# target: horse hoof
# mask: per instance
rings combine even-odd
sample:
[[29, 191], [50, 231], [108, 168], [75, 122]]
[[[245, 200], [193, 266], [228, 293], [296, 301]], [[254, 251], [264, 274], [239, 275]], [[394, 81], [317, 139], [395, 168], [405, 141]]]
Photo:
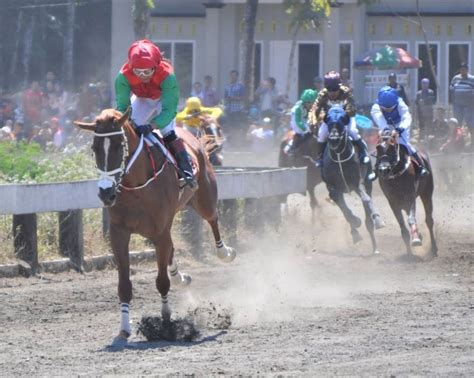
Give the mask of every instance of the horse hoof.
[[384, 228], [386, 225], [382, 218], [379, 216], [375, 216], [373, 220], [375, 229], [378, 230]]
[[233, 261], [235, 259], [236, 255], [236, 253], [234, 249], [230, 247], [225, 246], [217, 249], [217, 256], [224, 262], [228, 263]]
[[418, 247], [422, 245], [422, 242], [420, 238], [413, 238], [411, 242], [411, 246], [416, 247]]
[[191, 283], [192, 279], [190, 275], [185, 273], [179, 273], [174, 276], [171, 277], [171, 281], [173, 285], [180, 287], [188, 286]]
[[377, 250], [374, 250], [373, 254], [375, 255], [379, 255], [380, 253], [380, 251], [376, 249]]

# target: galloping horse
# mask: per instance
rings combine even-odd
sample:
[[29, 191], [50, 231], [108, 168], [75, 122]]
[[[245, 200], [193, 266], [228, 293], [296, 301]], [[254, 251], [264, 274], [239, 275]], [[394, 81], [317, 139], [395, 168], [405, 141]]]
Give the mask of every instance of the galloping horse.
[[197, 130], [196, 137], [205, 145], [208, 156], [210, 161], [213, 166], [222, 166], [223, 162], [222, 150], [223, 148], [223, 143], [225, 139], [223, 135], [221, 126], [217, 120], [209, 116], [203, 115], [205, 116], [201, 116], [201, 123], [199, 129]]
[[315, 159], [318, 149], [316, 141], [317, 133], [317, 127], [311, 134], [307, 136], [307, 139], [301, 143], [301, 144], [292, 156], [285, 153], [289, 142], [293, 139], [294, 131], [288, 131], [281, 142], [279, 152], [278, 166], [283, 168], [290, 167], [307, 167], [307, 173], [306, 188], [309, 195], [312, 212], [314, 217], [314, 210], [319, 204], [314, 191], [316, 186], [322, 182], [321, 172], [320, 169], [315, 166]]
[[367, 168], [360, 164], [354, 147], [348, 135], [347, 126], [350, 120], [348, 116], [340, 106], [334, 105], [328, 112], [324, 120], [328, 126], [329, 133], [327, 146], [324, 153], [323, 158], [322, 177], [327, 186], [329, 193], [331, 199], [339, 206], [351, 228], [351, 233], [354, 244], [363, 239], [357, 229], [361, 225], [361, 221], [358, 217], [354, 215], [345, 202], [343, 194], [355, 191], [362, 201], [366, 217], [365, 224], [370, 236], [374, 253], [378, 253], [376, 241], [374, 235], [374, 225], [376, 229], [384, 227], [384, 223], [380, 216], [375, 210], [371, 199], [372, 185], [371, 181], [365, 179]]
[[[431, 252], [433, 256], [437, 256], [437, 246], [433, 230], [433, 203], [432, 198], [434, 189], [433, 178], [433, 173], [428, 159], [423, 157], [425, 165], [430, 174], [424, 177], [418, 177], [414, 163], [410, 158], [404, 147], [400, 145], [398, 132], [389, 130], [381, 136], [381, 141], [377, 146], [377, 159], [376, 166], [381, 188], [388, 201], [391, 208], [400, 226], [402, 237], [405, 243], [408, 255], [412, 254], [411, 246], [420, 246], [422, 243], [422, 237], [417, 228], [416, 215], [416, 199], [419, 195], [425, 208], [425, 218], [429, 231], [431, 239]], [[403, 218], [402, 209], [408, 214], [408, 222], [410, 230], [407, 229]]]
[[179, 192], [177, 171], [168, 158], [166, 149], [150, 148], [143, 136], [138, 136], [128, 119], [130, 110], [123, 114], [113, 109], [107, 109], [102, 111], [93, 123], [75, 122], [82, 129], [94, 132], [93, 147], [97, 168], [101, 176], [99, 183], [99, 197], [108, 209], [110, 216], [110, 240], [118, 271], [118, 293], [121, 303], [121, 322], [119, 335], [114, 339], [114, 343], [121, 343], [127, 340], [131, 333], [129, 322], [129, 304], [132, 298], [132, 287], [129, 268], [129, 243], [132, 232], [151, 240], [155, 245], [158, 267], [156, 286], [161, 296], [162, 302], [161, 313], [164, 321], [170, 321], [171, 309], [168, 303], [168, 294], [170, 287], [169, 271], [173, 284], [190, 284], [190, 277], [179, 272], [174, 255], [173, 243], [170, 232], [175, 214], [188, 202], [211, 226], [216, 243], [218, 257], [227, 262], [233, 261], [236, 252], [222, 241], [219, 231], [217, 215], [217, 190], [215, 174], [200, 142], [185, 130], [179, 128], [175, 131], [183, 140], [196, 165], [196, 177], [199, 187], [195, 192], [188, 188]]

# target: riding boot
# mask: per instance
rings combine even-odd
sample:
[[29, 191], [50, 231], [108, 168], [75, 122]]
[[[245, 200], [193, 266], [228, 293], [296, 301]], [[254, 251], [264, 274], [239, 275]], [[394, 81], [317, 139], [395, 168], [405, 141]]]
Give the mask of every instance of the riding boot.
[[179, 181], [180, 187], [181, 188], [187, 185], [189, 185], [191, 189], [195, 189], [197, 187], [197, 183], [194, 177], [192, 167], [191, 159], [184, 146], [183, 140], [181, 138], [177, 138], [172, 141], [168, 141], [166, 144], [171, 151], [175, 158], [181, 174], [182, 176]]
[[316, 167], [320, 168], [323, 164], [323, 156], [326, 146], [327, 142], [317, 142], [318, 146], [318, 152], [317, 157], [315, 163]]
[[419, 166], [419, 173], [420, 177], [424, 177], [428, 175], [429, 173], [429, 171], [427, 170], [423, 161], [423, 159], [419, 153], [420, 152], [416, 152], [412, 154], [411, 157], [413, 157]]
[[367, 174], [366, 176], [368, 180], [373, 181], [376, 179], [376, 175], [372, 168], [367, 146], [365, 142], [361, 137], [360, 139], [352, 141], [358, 148], [358, 154], [360, 163], [366, 165], [367, 167]]

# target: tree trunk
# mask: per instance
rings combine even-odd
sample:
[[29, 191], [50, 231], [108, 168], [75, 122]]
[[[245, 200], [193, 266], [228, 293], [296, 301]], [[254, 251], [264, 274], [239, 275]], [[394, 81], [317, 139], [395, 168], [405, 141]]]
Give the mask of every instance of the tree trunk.
[[435, 82], [436, 87], [439, 91], [439, 86], [438, 79], [435, 68], [428, 39], [423, 23], [423, 20], [420, 13], [419, 4], [419, 0], [416, 0], [416, 9], [419, 22], [423, 35], [426, 47], [431, 72]]
[[73, 85], [73, 69], [74, 59], [73, 55], [74, 49], [74, 36], [75, 14], [75, 0], [68, 0], [67, 13], [67, 20], [65, 34], [65, 40], [63, 48], [63, 76], [66, 87], [71, 88]]
[[12, 52], [9, 79], [9, 87], [14, 86], [16, 81], [15, 78], [16, 78], [15, 74], [17, 69], [17, 65], [18, 59], [21, 34], [22, 25], [24, 24], [24, 11], [20, 10], [17, 20], [16, 26], [15, 37], [14, 48]]
[[245, 31], [242, 55], [243, 57], [243, 80], [246, 90], [246, 104], [253, 100], [254, 90], [252, 73], [254, 64], [255, 32], [257, 10], [258, 8], [258, 0], [247, 0], [245, 9], [244, 18]]
[[134, 29], [135, 39], [139, 40], [147, 38], [149, 33], [150, 9], [148, 5], [148, 0], [135, 0], [132, 10], [133, 15]]
[[287, 78], [286, 84], [285, 93], [288, 96], [291, 88], [290, 87], [292, 82], [291, 77], [293, 71], [294, 59], [297, 43], [297, 36], [302, 26], [298, 24], [294, 26], [292, 37], [292, 42], [289, 59], [288, 65]]
[[27, 87], [30, 80], [30, 69], [32, 53], [34, 32], [35, 28], [36, 20], [36, 15], [33, 9], [30, 12], [29, 22], [27, 22], [26, 29], [24, 36], [23, 52], [22, 59], [22, 63], [24, 75], [23, 76], [24, 86]]

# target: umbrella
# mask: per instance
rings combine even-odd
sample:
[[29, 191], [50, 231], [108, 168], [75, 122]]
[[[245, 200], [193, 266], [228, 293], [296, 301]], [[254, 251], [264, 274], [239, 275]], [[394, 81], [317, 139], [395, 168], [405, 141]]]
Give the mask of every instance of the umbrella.
[[422, 61], [409, 55], [406, 51], [401, 48], [385, 45], [385, 46], [377, 49], [371, 50], [358, 59], [354, 63], [354, 68], [361, 69], [372, 69], [387, 70], [409, 68], [420, 68], [422, 65]]

